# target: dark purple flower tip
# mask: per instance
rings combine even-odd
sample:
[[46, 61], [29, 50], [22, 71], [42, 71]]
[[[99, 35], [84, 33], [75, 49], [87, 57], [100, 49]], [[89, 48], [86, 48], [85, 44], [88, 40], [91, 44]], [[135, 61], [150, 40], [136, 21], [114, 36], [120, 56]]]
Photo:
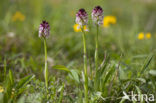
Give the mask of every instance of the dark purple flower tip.
[[88, 15], [86, 11], [84, 10], [86, 9], [81, 8], [83, 9], [79, 9], [79, 10], [76, 14], [76, 23], [80, 25], [80, 26], [85, 25], [87, 25], [88, 21]]
[[101, 25], [103, 22], [102, 23], [103, 19], [103, 10], [100, 6], [96, 6], [93, 10], [92, 13], [92, 17], [93, 21], [97, 23], [99, 25]]
[[46, 21], [42, 21], [42, 22], [39, 27], [39, 37], [42, 37], [47, 38], [49, 36], [50, 32], [50, 26], [48, 22]]
[[80, 8], [76, 15], [77, 16], [82, 17], [87, 16], [87, 14], [85, 10], [85, 9], [82, 8], [81, 10]]
[[103, 9], [99, 6], [96, 6], [93, 10], [94, 13], [100, 13], [98, 14], [103, 13]]

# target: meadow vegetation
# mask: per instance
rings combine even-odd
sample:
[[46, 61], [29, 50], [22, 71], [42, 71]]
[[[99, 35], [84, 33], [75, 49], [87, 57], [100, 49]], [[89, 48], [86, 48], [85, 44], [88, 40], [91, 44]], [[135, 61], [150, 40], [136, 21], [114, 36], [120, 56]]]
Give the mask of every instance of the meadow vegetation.
[[[1, 0], [0, 3], [0, 103], [136, 103], [138, 102], [128, 97], [132, 92], [139, 95], [139, 103], [156, 103], [156, 31], [156, 0]], [[75, 21], [77, 14], [81, 8], [84, 8], [87, 14], [88, 24], [79, 21]], [[93, 10], [96, 6], [100, 6], [104, 10], [100, 16], [103, 17], [100, 24], [94, 17]], [[146, 101], [146, 99], [140, 99], [145, 93], [149, 98], [152, 94], [154, 97], [154, 101]], [[46, 24], [46, 30], [51, 32], [43, 32], [41, 27]]]

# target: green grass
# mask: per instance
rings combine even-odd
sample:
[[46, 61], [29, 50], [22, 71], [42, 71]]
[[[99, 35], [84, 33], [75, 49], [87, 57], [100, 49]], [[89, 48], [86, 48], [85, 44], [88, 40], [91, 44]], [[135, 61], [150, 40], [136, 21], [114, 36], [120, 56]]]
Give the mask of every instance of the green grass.
[[[75, 23], [75, 15], [79, 8], [85, 8], [89, 15], [89, 32], [86, 33], [88, 78], [88, 97], [89, 103], [136, 103], [133, 101], [129, 101], [121, 98], [124, 96], [123, 92], [127, 94], [132, 91], [137, 94], [152, 94], [156, 97], [156, 59], [155, 55], [156, 45], [155, 41], [156, 39], [156, 6], [155, 8], [156, 2], [153, 0], [113, 0], [67, 0], [1, 0], [0, 3], [0, 86], [3, 86], [4, 91], [0, 93], [0, 103], [44, 103], [48, 102], [53, 103], [84, 103], [84, 81], [85, 79], [82, 72], [84, 71], [83, 66], [83, 51], [82, 32], [74, 32], [73, 27]], [[117, 23], [107, 28], [99, 27], [98, 57], [99, 65], [96, 71], [94, 57], [95, 59], [95, 46], [96, 28], [91, 19], [91, 10], [99, 4], [104, 10], [104, 16], [111, 15], [115, 16], [117, 19]], [[48, 82], [48, 94], [45, 86], [44, 71], [44, 43], [38, 36], [38, 28], [42, 20], [45, 20], [49, 22], [51, 29], [49, 38], [47, 40]], [[12, 21], [12, 18], [16, 11], [20, 11], [25, 17], [25, 21]], [[151, 39], [138, 40], [138, 34], [141, 32], [151, 32]], [[95, 83], [95, 73], [96, 75], [96, 86]], [[10, 33], [14, 34], [12, 37]], [[142, 103], [146, 103], [143, 100]]]

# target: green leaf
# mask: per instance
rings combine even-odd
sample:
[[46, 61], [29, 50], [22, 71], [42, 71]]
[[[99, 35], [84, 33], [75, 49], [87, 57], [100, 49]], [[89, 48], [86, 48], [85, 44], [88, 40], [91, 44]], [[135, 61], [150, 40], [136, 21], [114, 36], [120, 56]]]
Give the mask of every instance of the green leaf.
[[75, 81], [79, 83], [79, 76], [76, 70], [72, 70], [70, 71], [72, 76]]
[[122, 80], [124, 80], [128, 79], [128, 77], [127, 72], [123, 70], [124, 69], [120, 67], [119, 70], [119, 75], [120, 73], [119, 77], [120, 76], [119, 78]]
[[[100, 67], [100, 76], [103, 75], [104, 72], [109, 62], [110, 58], [109, 56], [107, 57], [105, 57]], [[105, 55], [106, 55], [106, 54], [105, 53]]]
[[136, 78], [136, 80], [138, 80], [144, 83], [146, 83], [146, 80], [143, 78]]
[[62, 65], [56, 65], [51, 68], [55, 69], [62, 70], [69, 72], [70, 72], [70, 70], [64, 66]]
[[149, 73], [150, 75], [155, 76], [156, 76], [156, 70], [150, 70]]
[[114, 68], [110, 68], [112, 69], [107, 73], [105, 78], [104, 82], [103, 86], [104, 85], [114, 72], [115, 71]]
[[96, 79], [96, 80], [100, 80], [100, 78], [103, 78], [104, 72], [108, 65], [109, 60], [110, 59], [105, 57], [105, 60], [104, 58], [103, 62], [99, 68], [97, 72]]
[[31, 75], [33, 76], [28, 76], [21, 79], [18, 84], [17, 83], [16, 89], [19, 89], [23, 87], [31, 81], [35, 76], [36, 75]]
[[152, 53], [147, 59], [145, 63], [142, 68], [140, 73], [139, 76], [143, 74], [144, 72], [148, 67], [151, 62], [154, 55]]
[[14, 83], [14, 79], [13, 74], [11, 70], [9, 70], [9, 79], [12, 86]]
[[59, 100], [58, 103], [62, 103], [63, 95], [64, 88], [64, 84], [59, 88], [58, 92], [60, 92]]

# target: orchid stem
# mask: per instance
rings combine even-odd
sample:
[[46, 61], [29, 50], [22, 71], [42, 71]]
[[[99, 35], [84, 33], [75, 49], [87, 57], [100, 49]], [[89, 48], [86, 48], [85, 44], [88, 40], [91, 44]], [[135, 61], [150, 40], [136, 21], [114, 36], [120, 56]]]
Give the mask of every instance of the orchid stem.
[[97, 29], [96, 38], [95, 42], [96, 42], [95, 55], [95, 70], [96, 68], [95, 77], [95, 83], [94, 81], [95, 85], [94, 83], [96, 90], [97, 88], [97, 78], [98, 64], [98, 39], [99, 27], [97, 23], [96, 27]]
[[45, 57], [45, 72], [44, 70], [45, 75], [44, 73], [45, 79], [45, 84], [47, 92], [48, 90], [48, 73], [47, 60], [47, 45], [45, 37], [44, 40], [44, 45]]
[[82, 27], [81, 29], [83, 33], [82, 36], [83, 40], [84, 52], [84, 56], [83, 54], [84, 58], [84, 72], [85, 82], [84, 80], [85, 84], [84, 82], [85, 96], [85, 103], [88, 103], [88, 81], [87, 68], [87, 56], [86, 52], [87, 54], [86, 49], [86, 35]]

